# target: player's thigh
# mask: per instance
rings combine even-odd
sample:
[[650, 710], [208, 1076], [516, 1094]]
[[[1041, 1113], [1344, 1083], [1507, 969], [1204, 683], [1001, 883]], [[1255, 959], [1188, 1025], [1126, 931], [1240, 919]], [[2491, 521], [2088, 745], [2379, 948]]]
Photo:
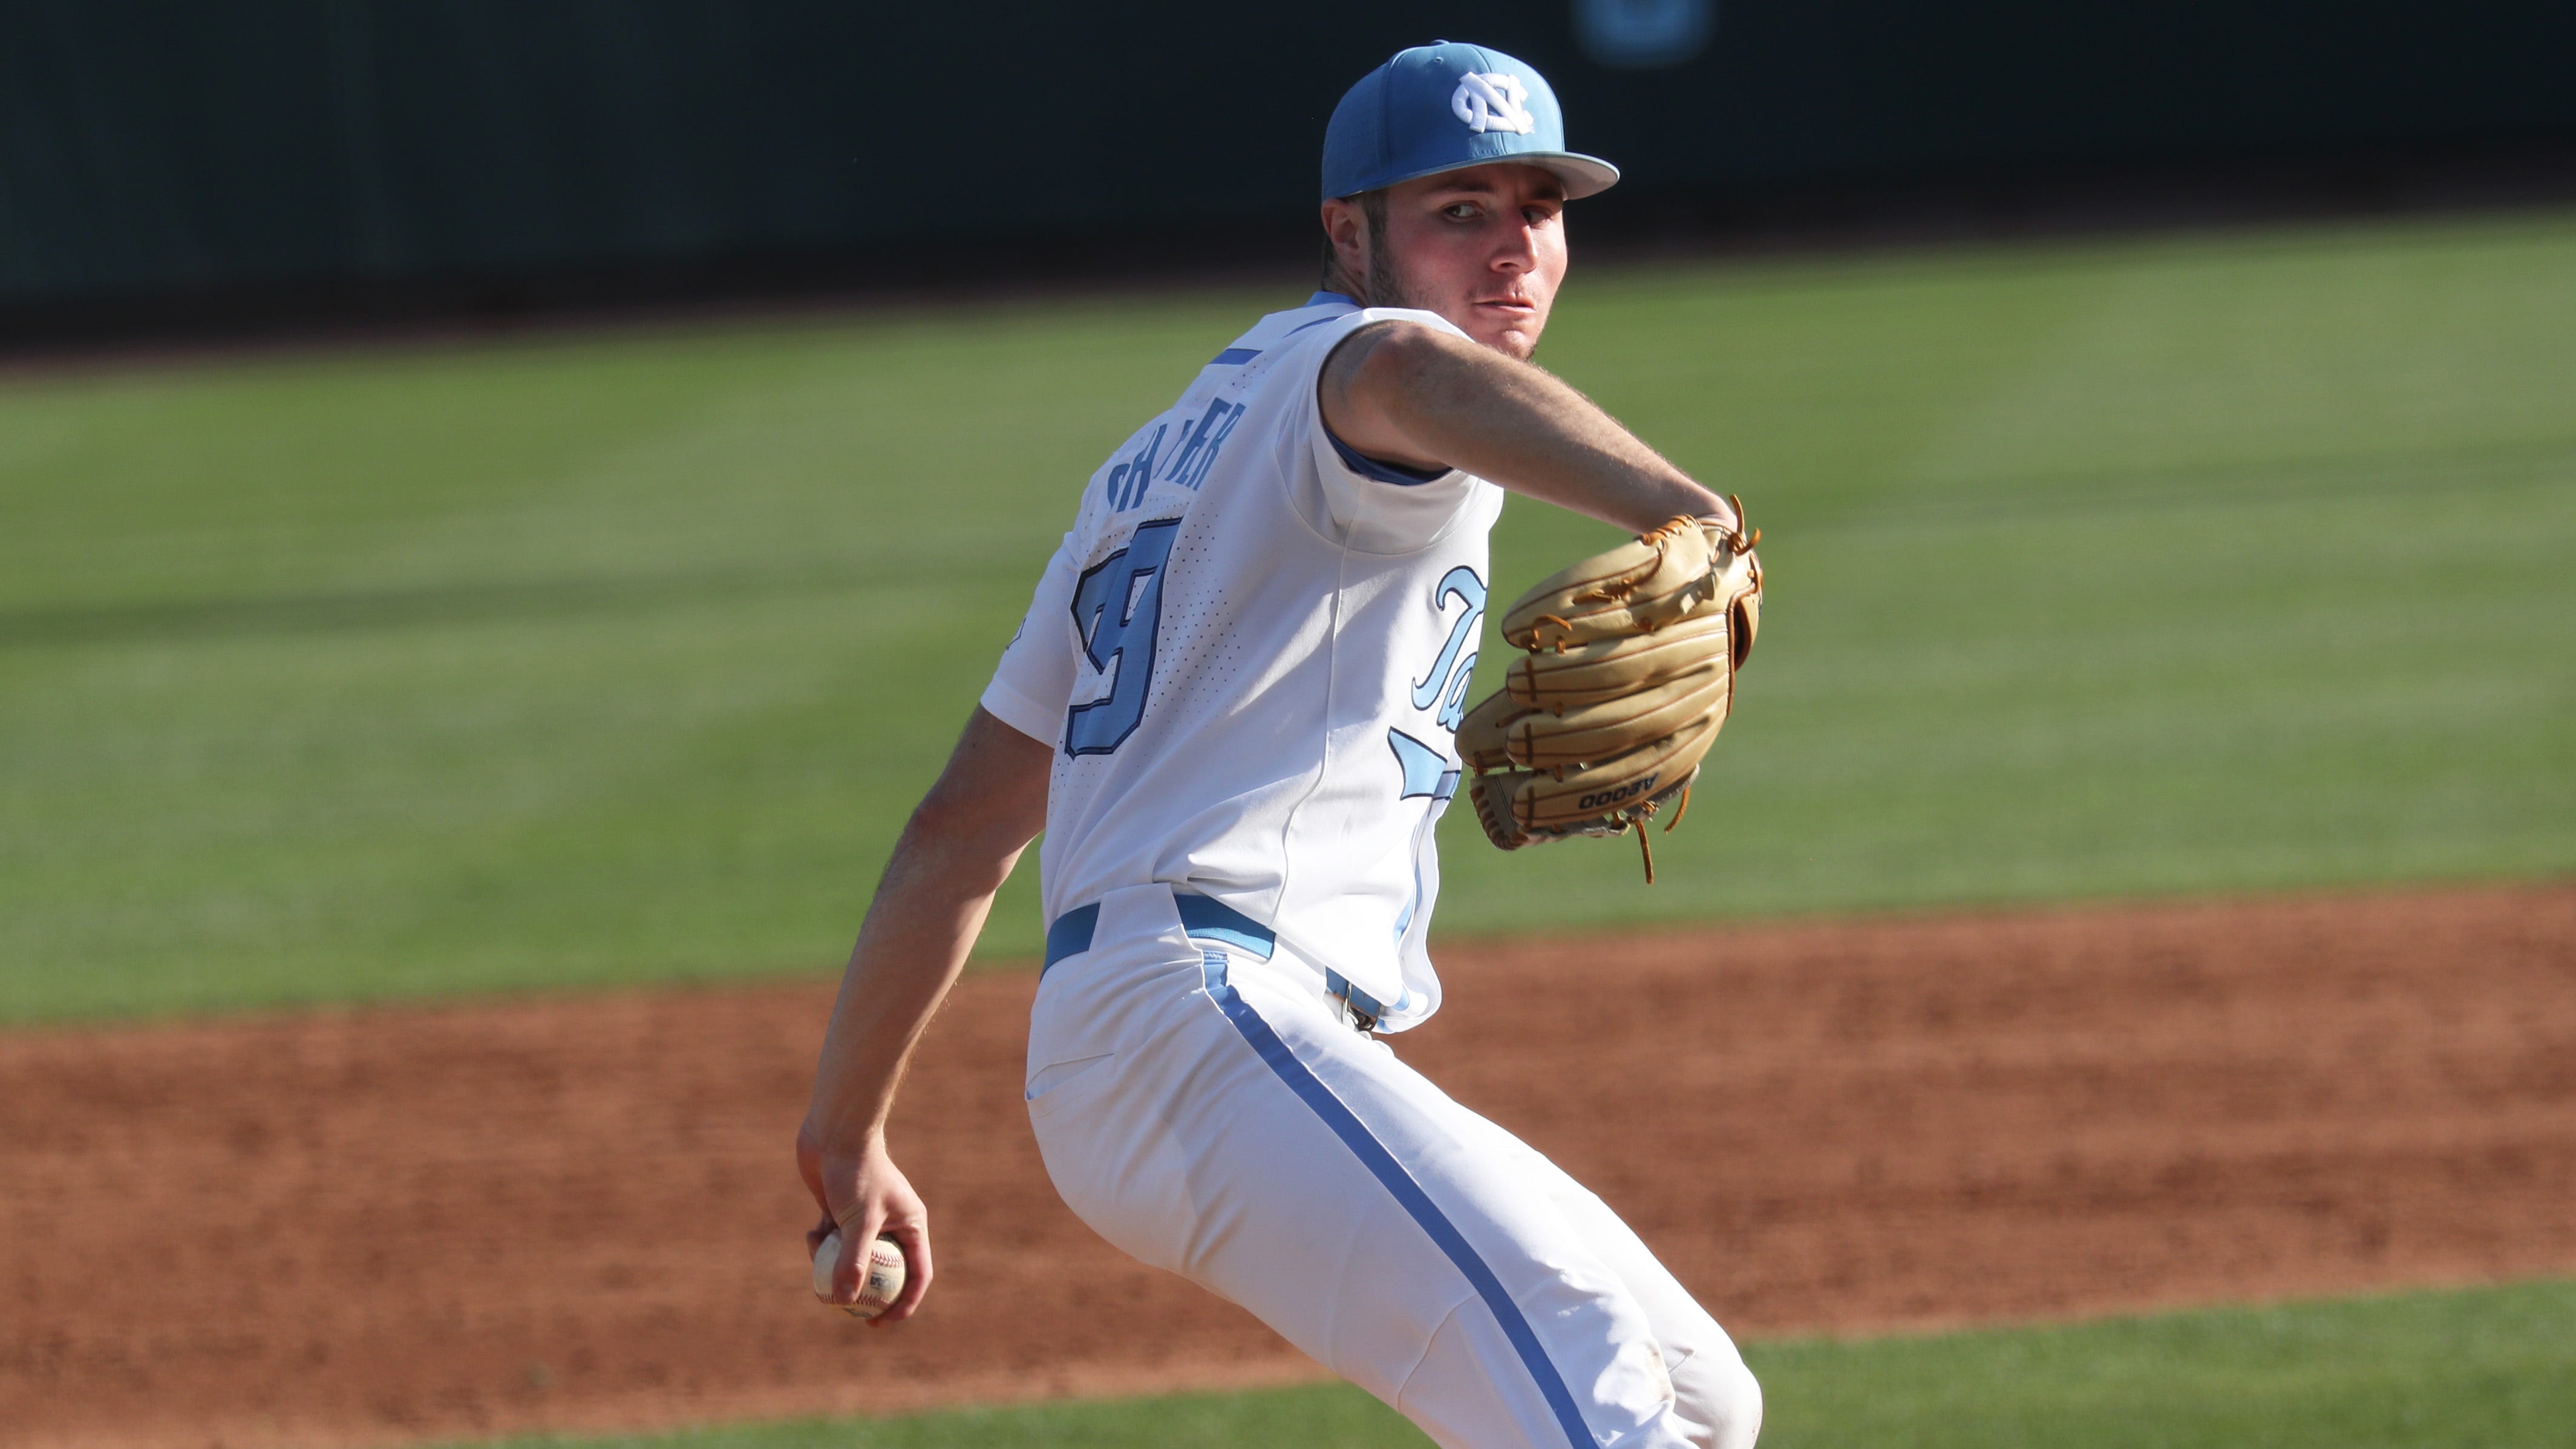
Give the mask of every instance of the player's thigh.
[[[1033, 1075], [1029, 1108], [1044, 1162], [1067, 1205], [1106, 1240], [1143, 1262], [1181, 1274], [1245, 1306], [1318, 1360], [1375, 1390], [1391, 1389], [1465, 1287], [1447, 1260], [1408, 1252], [1422, 1230], [1380, 1178], [1246, 1040], [1194, 973], [1192, 988], [1158, 999], [1133, 998], [1129, 1020], [1152, 1023], [1148, 1032], [1123, 1032], [1114, 1052], [1080, 1057]], [[1368, 1050], [1359, 1035], [1339, 1027], [1337, 1049]], [[1106, 1041], [1056, 1049], [1088, 1051]]]
[[1034, 1013], [1026, 1103], [1043, 1162], [1058, 1193], [1079, 1218], [1113, 1245], [1152, 1266], [1183, 1272], [1181, 1252], [1193, 1214], [1190, 1196], [1191, 1168], [1165, 1107], [1199, 1075], [1193, 1064], [1229, 1044], [1189, 1001], [1202, 979], [1199, 954], [1192, 950], [1186, 962], [1130, 961], [1110, 980], [1082, 980], [1071, 967], [1048, 975]]
[[1311, 999], [1254, 975], [1207, 998], [1240, 1043], [1213, 1061], [1174, 1111], [1195, 1210], [1182, 1271], [1255, 1312], [1292, 1342], [1404, 1412], [1440, 1442], [1475, 1446], [1688, 1443], [1669, 1429], [1672, 1399], [1646, 1312], [1545, 1193], [1535, 1190], [1518, 1163], [1495, 1151], [1489, 1128], [1372, 1039], [1349, 1030]]

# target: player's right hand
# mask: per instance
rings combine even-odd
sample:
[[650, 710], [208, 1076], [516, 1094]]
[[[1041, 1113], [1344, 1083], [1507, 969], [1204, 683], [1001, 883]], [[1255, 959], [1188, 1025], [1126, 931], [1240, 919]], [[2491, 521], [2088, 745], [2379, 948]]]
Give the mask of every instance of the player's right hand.
[[863, 1252], [880, 1234], [892, 1239], [905, 1255], [906, 1284], [891, 1306], [868, 1322], [872, 1327], [900, 1321], [912, 1315], [930, 1285], [932, 1266], [926, 1208], [889, 1155], [881, 1135], [873, 1135], [854, 1151], [827, 1147], [809, 1125], [800, 1130], [796, 1147], [799, 1169], [822, 1214], [805, 1236], [808, 1260], [827, 1236], [838, 1229], [842, 1245], [832, 1271], [830, 1303], [843, 1307], [855, 1302], [859, 1294]]

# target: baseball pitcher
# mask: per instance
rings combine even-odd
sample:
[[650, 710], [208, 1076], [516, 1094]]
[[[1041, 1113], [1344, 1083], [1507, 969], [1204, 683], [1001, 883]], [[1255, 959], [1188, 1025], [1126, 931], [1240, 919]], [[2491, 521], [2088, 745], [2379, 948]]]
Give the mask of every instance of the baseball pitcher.
[[[879, 1323], [908, 1317], [934, 1279], [927, 1211], [889, 1155], [883, 1129], [905, 1058], [965, 959], [998, 887], [1041, 828], [1046, 947], [1027, 1053], [1026, 1102], [1047, 1170], [1070, 1208], [1120, 1249], [1226, 1296], [1450, 1446], [1751, 1446], [1760, 1428], [1760, 1392], [1723, 1330], [1596, 1195], [1399, 1061], [1383, 1039], [1436, 1012], [1442, 991], [1424, 946], [1439, 881], [1433, 826], [1466, 777], [1482, 825], [1505, 848], [1671, 822], [1727, 708], [1758, 619], [1760, 576], [1740, 509], [1684, 474], [1561, 381], [1530, 363], [1567, 265], [1563, 208], [1618, 179], [1610, 164], [1566, 149], [1556, 98], [1532, 67], [1486, 47], [1442, 43], [1403, 51], [1352, 87], [1330, 118], [1322, 166], [1325, 289], [1220, 347], [1168, 409], [1136, 429], [1094, 475], [946, 769], [911, 818], [869, 909], [831, 1021], [798, 1160], [823, 1214], [807, 1245], [842, 1239], [816, 1280], [849, 1305], [880, 1234], [902, 1249], [902, 1289]], [[1621, 526], [1639, 537], [1543, 583], [1501, 616], [1517, 657], [1505, 691], [1468, 701], [1489, 587], [1487, 537], [1507, 490]], [[1592, 1010], [1569, 976], [1569, 1017]]]

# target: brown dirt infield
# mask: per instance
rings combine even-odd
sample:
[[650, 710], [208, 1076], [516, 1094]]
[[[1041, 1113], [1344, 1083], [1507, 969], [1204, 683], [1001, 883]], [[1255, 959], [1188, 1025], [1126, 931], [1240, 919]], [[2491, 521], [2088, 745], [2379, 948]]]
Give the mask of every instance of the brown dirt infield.
[[[865, 1331], [804, 1297], [803, 1204], [788, 1154], [829, 989], [803, 984], [0, 1036], [0, 1441], [15, 1445], [340, 1444], [912, 1407], [960, 1400], [1251, 1384], [1316, 1372], [1236, 1309], [1114, 1255], [1055, 1202], [1017, 1099], [1026, 974], [974, 978], [935, 1026], [898, 1114], [894, 1144], [938, 1214], [940, 1283], [920, 1321]], [[2576, 885], [1674, 932], [1617, 944], [1537, 940], [1447, 949], [1452, 1008], [1399, 1049], [1604, 1192], [1732, 1327], [1751, 1334], [1932, 1325], [2576, 1270]]]

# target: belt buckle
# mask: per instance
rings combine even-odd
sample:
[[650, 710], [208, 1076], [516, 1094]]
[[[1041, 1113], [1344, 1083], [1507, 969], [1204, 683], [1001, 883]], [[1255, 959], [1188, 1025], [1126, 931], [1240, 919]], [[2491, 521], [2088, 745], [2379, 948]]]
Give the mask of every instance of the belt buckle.
[[1363, 1033], [1375, 1033], [1381, 1018], [1382, 1006], [1366, 993], [1357, 991], [1348, 980], [1336, 972], [1327, 971], [1326, 976], [1326, 993], [1328, 1001], [1336, 1007], [1343, 1024]]

